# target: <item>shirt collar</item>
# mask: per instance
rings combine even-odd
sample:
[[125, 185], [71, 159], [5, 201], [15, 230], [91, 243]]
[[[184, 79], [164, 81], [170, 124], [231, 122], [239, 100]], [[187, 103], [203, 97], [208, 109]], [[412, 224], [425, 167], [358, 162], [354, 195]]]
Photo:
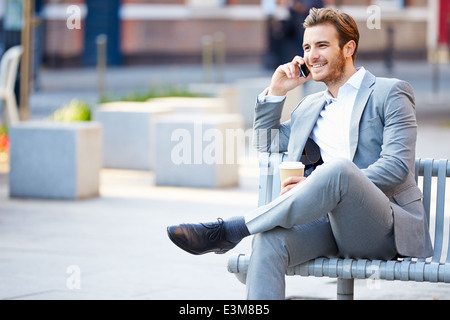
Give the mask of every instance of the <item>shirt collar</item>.
[[325, 100], [326, 100], [326, 104], [328, 105], [332, 103], [337, 101], [337, 99], [333, 97], [331, 93], [330, 94], [329, 90], [326, 90], [324, 94]]
[[358, 69], [357, 67], [357, 72], [348, 80], [346, 84], [348, 84], [359, 90], [359, 87], [360, 89], [364, 77], [366, 73], [366, 71], [364, 67], [359, 67]]
[[[345, 86], [349, 85], [351, 86], [358, 91], [361, 86], [363, 80], [366, 73], [366, 69], [363, 67], [359, 67], [358, 69], [357, 67], [357, 72], [343, 85]], [[327, 104], [329, 104], [337, 101], [337, 99], [333, 97], [329, 90], [326, 90], [324, 94]]]

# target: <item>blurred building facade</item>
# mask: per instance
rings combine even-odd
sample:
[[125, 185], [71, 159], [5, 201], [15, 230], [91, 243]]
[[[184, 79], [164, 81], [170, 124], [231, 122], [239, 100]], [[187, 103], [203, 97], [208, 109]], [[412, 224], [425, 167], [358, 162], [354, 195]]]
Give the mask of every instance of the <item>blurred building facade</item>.
[[[262, 61], [267, 47], [267, 16], [272, 13], [279, 19], [285, 19], [287, 13], [286, 6], [289, 0], [41, 0], [36, 15], [40, 17], [43, 63], [51, 67], [84, 66], [96, 64], [96, 37], [102, 33], [108, 36], [108, 64], [115, 65], [173, 63], [197, 63], [201, 61], [202, 51], [202, 40], [204, 36], [225, 36], [227, 62], [255, 62]], [[338, 7], [352, 15], [357, 21], [361, 30], [360, 59], [384, 59], [388, 53], [396, 58], [425, 59], [431, 46], [448, 46], [450, 19], [450, 6], [447, 0], [327, 0], [325, 5]], [[5, 6], [7, 2], [21, 0], [0, 0], [1, 7], [0, 14], [5, 22]], [[277, 1], [276, 10], [271, 13], [267, 13], [267, 1]]]

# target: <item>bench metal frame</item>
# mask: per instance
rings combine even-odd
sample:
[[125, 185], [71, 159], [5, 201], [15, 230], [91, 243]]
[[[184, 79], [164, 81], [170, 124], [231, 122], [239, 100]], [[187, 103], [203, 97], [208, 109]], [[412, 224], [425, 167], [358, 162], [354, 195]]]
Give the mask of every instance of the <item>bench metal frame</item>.
[[[354, 279], [374, 279], [445, 283], [450, 283], [450, 256], [449, 217], [445, 218], [445, 194], [447, 179], [450, 175], [450, 160], [416, 159], [415, 172], [416, 180], [424, 195], [423, 202], [427, 217], [431, 235], [435, 237], [433, 242], [434, 252], [433, 257], [426, 259], [418, 259], [413, 257], [387, 261], [360, 259], [318, 258], [297, 266], [288, 268], [286, 274], [291, 276], [295, 275], [337, 278], [337, 300], [352, 300], [354, 296]], [[269, 203], [280, 195], [280, 180], [278, 167], [280, 163], [287, 159], [287, 154], [269, 154], [260, 155], [260, 169], [259, 206]], [[250, 256], [242, 254], [235, 254], [228, 259], [228, 271], [235, 274], [241, 282], [245, 283]]]

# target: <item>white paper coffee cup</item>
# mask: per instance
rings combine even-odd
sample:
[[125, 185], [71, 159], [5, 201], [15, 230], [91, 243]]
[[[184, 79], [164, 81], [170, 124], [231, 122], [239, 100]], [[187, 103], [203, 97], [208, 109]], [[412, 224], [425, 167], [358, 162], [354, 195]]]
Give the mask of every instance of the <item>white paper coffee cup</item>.
[[304, 176], [305, 165], [301, 162], [284, 162], [279, 165], [280, 175], [280, 182], [282, 183], [288, 178], [293, 176], [302, 177]]

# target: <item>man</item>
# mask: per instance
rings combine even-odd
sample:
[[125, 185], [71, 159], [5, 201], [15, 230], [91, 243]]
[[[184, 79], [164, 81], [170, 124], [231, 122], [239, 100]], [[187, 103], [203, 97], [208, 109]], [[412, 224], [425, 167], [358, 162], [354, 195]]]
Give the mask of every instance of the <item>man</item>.
[[[175, 244], [187, 251], [196, 254], [210, 252], [223, 253], [231, 249], [246, 235], [255, 235], [247, 279], [248, 299], [284, 299], [286, 268], [321, 256], [378, 259], [390, 259], [400, 256], [427, 257], [433, 254], [420, 192], [415, 183], [414, 174], [416, 123], [413, 94], [410, 85], [397, 79], [377, 78], [363, 68], [354, 67], [359, 41], [359, 33], [355, 21], [348, 15], [337, 9], [312, 9], [304, 24], [304, 57], [295, 57], [292, 62], [279, 67], [274, 74], [269, 89], [259, 96], [255, 114], [255, 144], [260, 152], [288, 151], [290, 160], [299, 160], [307, 143], [318, 145], [323, 163], [306, 178], [290, 178], [284, 181], [281, 196], [271, 203], [256, 210], [245, 216], [207, 224], [185, 224], [168, 228], [169, 236]], [[279, 124], [285, 95], [312, 78], [325, 83], [328, 90], [305, 97], [292, 114], [289, 122]], [[306, 78], [300, 77], [299, 67], [305, 63], [312, 73]], [[274, 130], [278, 132], [276, 136], [269, 136]]]

